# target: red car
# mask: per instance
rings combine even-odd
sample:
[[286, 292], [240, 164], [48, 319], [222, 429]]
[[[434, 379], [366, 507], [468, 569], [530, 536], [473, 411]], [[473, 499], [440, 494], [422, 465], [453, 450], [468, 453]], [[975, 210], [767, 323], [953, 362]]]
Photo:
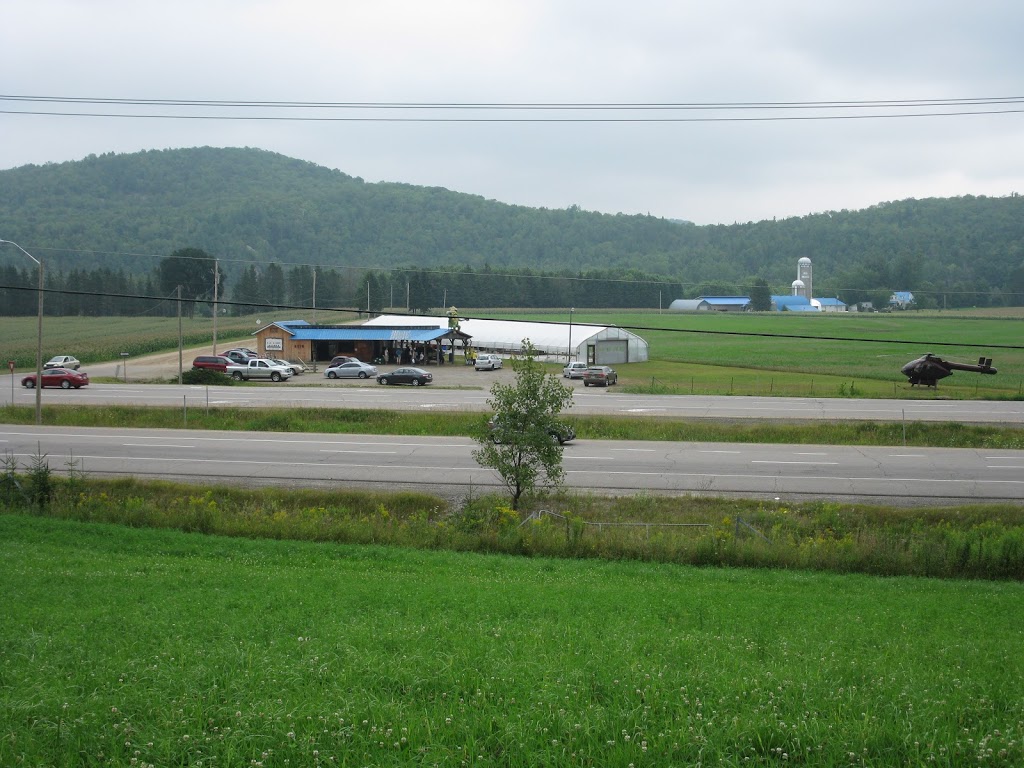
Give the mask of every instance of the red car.
[[[43, 371], [42, 376], [42, 387], [78, 388], [89, 384], [88, 374], [82, 372], [64, 368], [56, 368]], [[21, 382], [23, 387], [31, 389], [36, 386], [36, 374], [31, 374], [24, 377]]]
[[232, 360], [223, 356], [198, 356], [193, 361], [193, 368], [201, 368], [210, 369], [225, 373], [228, 365], [234, 364]]

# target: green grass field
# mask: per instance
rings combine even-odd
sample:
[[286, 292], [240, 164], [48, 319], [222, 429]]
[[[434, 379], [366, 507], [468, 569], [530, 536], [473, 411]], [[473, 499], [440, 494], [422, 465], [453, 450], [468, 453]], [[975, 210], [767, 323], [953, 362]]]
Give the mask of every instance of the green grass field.
[[[86, 364], [120, 359], [120, 352], [128, 352], [132, 357], [178, 349], [178, 318], [148, 317], [76, 317], [48, 318], [44, 319], [43, 362], [57, 354], [71, 354]], [[36, 363], [37, 321], [35, 317], [3, 317], [2, 321], [4, 330], [0, 355], [4, 362], [14, 359], [19, 369], [34, 369]], [[210, 343], [212, 336], [212, 319], [198, 317], [181, 319], [183, 341], [186, 346]], [[222, 339], [244, 337], [255, 331], [255, 318], [222, 317], [218, 319], [218, 337]]]
[[[991, 376], [959, 372], [939, 383], [938, 393], [947, 397], [1015, 397], [1024, 393], [1024, 319], [1017, 317], [922, 315], [916, 313], [834, 314], [808, 315], [784, 313], [633, 313], [578, 310], [573, 317], [577, 323], [614, 324], [632, 330], [649, 342], [651, 362], [618, 367], [627, 386], [653, 386], [653, 390], [678, 393], [775, 394], [834, 397], [853, 396], [882, 397], [935, 397], [935, 391], [911, 389], [899, 371], [904, 364], [929, 352], [957, 362], [975, 363], [980, 356], [992, 357], [999, 374]], [[520, 314], [517, 318], [567, 322], [564, 314]], [[950, 347], [937, 346], [938, 342], [957, 345]], [[786, 336], [823, 337], [815, 338], [782, 338]], [[994, 345], [1016, 347], [998, 350]]]
[[[649, 342], [651, 361], [619, 366], [623, 388], [638, 392], [833, 397], [960, 398], [1024, 398], [1024, 317], [925, 313], [806, 315], [779, 313], [766, 314], [595, 312], [580, 310], [573, 315], [577, 323], [613, 324], [632, 329]], [[169, 318], [47, 318], [44, 327], [44, 357], [70, 352], [86, 362], [117, 359], [124, 350], [134, 356], [177, 348], [177, 319]], [[992, 357], [999, 372], [995, 377], [961, 371], [940, 382], [938, 390], [911, 388], [899, 371], [904, 363], [930, 352], [957, 362], [973, 363], [981, 356]], [[35, 318], [4, 318], [5, 337], [0, 355], [26, 370], [34, 366], [36, 341]], [[256, 317], [224, 318], [219, 321], [220, 338], [242, 338], [256, 328]], [[209, 343], [212, 327], [209, 317], [183, 321], [186, 346]], [[528, 313], [511, 317], [566, 322], [565, 313]], [[950, 347], [935, 346], [939, 342], [957, 345]]]
[[65, 766], [729, 766], [798, 764], [820, 766], [1017, 766], [1024, 762], [1024, 636], [1024, 587], [1017, 583], [816, 575], [778, 570], [706, 569], [634, 562], [566, 561], [277, 541], [253, 541], [1, 515], [0, 560], [4, 565], [0, 665], [0, 765]]

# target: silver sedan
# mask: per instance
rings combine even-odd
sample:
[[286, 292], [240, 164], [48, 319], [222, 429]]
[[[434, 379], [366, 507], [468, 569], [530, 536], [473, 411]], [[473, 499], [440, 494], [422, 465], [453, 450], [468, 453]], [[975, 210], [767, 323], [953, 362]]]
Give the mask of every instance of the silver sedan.
[[377, 376], [378, 372], [377, 368], [372, 365], [358, 361], [349, 361], [326, 369], [324, 374], [328, 379], [349, 378], [355, 378], [364, 379]]

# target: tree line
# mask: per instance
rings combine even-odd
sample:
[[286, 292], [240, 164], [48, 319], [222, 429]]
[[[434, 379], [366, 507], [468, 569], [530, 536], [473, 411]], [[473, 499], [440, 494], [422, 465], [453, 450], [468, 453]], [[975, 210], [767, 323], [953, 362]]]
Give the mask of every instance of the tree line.
[[[410, 267], [387, 270], [340, 270], [312, 265], [248, 264], [235, 278], [220, 269], [219, 261], [200, 249], [182, 249], [161, 260], [158, 268], [146, 276], [136, 276], [124, 270], [101, 267], [97, 269], [45, 272], [45, 287], [51, 297], [44, 302], [47, 316], [176, 315], [179, 285], [184, 314], [210, 313], [215, 294], [229, 312], [239, 315], [320, 308], [380, 312], [390, 309], [425, 313], [455, 306], [499, 308], [549, 308], [553, 307], [624, 308], [668, 306], [683, 286], [666, 278], [637, 271], [599, 270], [570, 273], [522, 269], [502, 272], [461, 266], [432, 269]], [[0, 304], [7, 315], [36, 315], [37, 273], [32, 269], [7, 265], [0, 267]]]
[[[251, 263], [248, 286], [257, 285], [273, 264], [282, 265], [286, 281], [297, 264], [310, 264], [307, 285], [295, 295], [312, 296], [312, 270], [323, 270], [324, 304], [365, 303], [366, 273], [373, 272], [396, 296], [408, 283], [411, 303], [414, 283], [426, 281], [432, 307], [474, 279], [417, 277], [415, 271], [509, 274], [521, 278], [638, 271], [682, 286], [674, 298], [693, 298], [704, 293], [748, 295], [755, 278], [768, 281], [773, 293], [788, 293], [800, 256], [813, 259], [817, 297], [835, 296], [846, 302], [886, 300], [894, 290], [912, 290], [922, 306], [979, 306], [1024, 304], [1024, 200], [1019, 195], [890, 201], [857, 211], [827, 211], [779, 220], [700, 226], [681, 220], [586, 211], [574, 205], [564, 209], [528, 208], [443, 189], [392, 183], [369, 183], [336, 171], [262, 150], [198, 148], [92, 156], [82, 161], [0, 170], [0, 233], [32, 249], [46, 247], [47, 271], [119, 269], [142, 281], [159, 259], [188, 243], [220, 258], [236, 288]], [[543, 298], [519, 295], [525, 303], [590, 303], [567, 288], [556, 290], [536, 286]], [[647, 306], [656, 306], [656, 296], [639, 289]], [[338, 271], [337, 285], [331, 285], [330, 269]]]

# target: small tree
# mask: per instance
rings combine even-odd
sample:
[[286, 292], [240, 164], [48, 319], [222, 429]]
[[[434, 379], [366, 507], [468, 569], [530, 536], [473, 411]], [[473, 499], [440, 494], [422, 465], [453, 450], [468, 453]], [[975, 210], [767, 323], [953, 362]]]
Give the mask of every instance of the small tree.
[[563, 480], [562, 453], [558, 440], [553, 438], [551, 433], [557, 430], [559, 414], [571, 403], [572, 390], [560, 383], [557, 377], [546, 373], [536, 359], [537, 351], [526, 338], [523, 342], [522, 357], [512, 360], [511, 365], [516, 375], [515, 384], [494, 383], [488, 403], [495, 411], [493, 427], [475, 438], [481, 447], [473, 452], [473, 456], [480, 465], [494, 469], [501, 477], [511, 496], [512, 509], [518, 510], [521, 497], [536, 488], [542, 478], [551, 484], [558, 484]]

